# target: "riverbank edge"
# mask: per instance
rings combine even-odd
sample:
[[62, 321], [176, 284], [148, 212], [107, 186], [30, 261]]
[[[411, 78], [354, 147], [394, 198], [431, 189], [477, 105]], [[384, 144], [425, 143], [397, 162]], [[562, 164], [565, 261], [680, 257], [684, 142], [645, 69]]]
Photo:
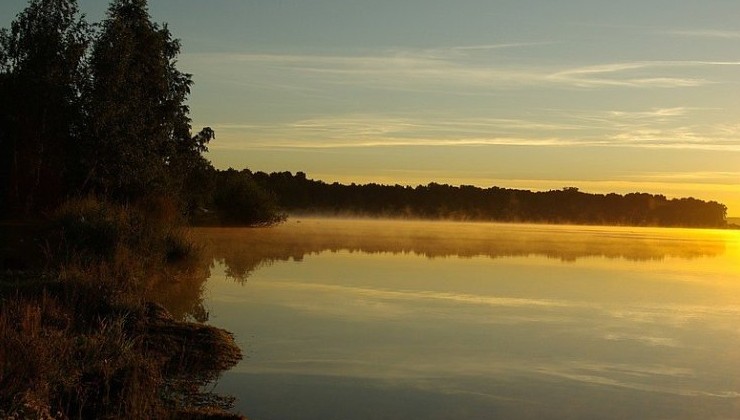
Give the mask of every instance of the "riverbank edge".
[[[86, 266], [85, 270], [48, 262], [60, 256], [50, 239], [44, 223], [2, 221], [0, 228], [0, 339], [0, 418], [129, 418], [134, 417], [200, 419], [246, 419], [243, 415], [230, 412], [232, 399], [203, 391], [203, 386], [240, 361], [243, 354], [230, 332], [210, 325], [177, 320], [160, 304], [147, 299], [140, 289], [131, 286], [139, 281], [135, 278], [101, 282], [101, 278], [133, 274], [115, 272], [110, 262], [100, 260]], [[143, 253], [136, 251], [127, 260], [145, 259]]]

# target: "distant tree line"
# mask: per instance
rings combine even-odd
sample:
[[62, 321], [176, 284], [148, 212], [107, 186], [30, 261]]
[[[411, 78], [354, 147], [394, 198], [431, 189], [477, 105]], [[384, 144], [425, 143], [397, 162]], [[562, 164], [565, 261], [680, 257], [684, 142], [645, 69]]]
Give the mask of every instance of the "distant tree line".
[[616, 194], [589, 194], [572, 187], [542, 192], [494, 187], [482, 188], [469, 185], [456, 186], [434, 183], [414, 187], [397, 185], [328, 183], [307, 178], [305, 173], [276, 172], [272, 173], [257, 172], [250, 175], [258, 185], [276, 195], [280, 206], [291, 212], [419, 218], [430, 219], [479, 220], [489, 221], [657, 226], [726, 227], [726, 206], [713, 201], [708, 202], [692, 198], [669, 199], [664, 196], [644, 193]]
[[[146, 0], [114, 0], [110, 5], [106, 17], [101, 23], [89, 24], [80, 12], [76, 0], [32, 0], [7, 29], [0, 30], [0, 217], [21, 217], [48, 213], [69, 198], [91, 195], [120, 203], [136, 202], [149, 197], [168, 197], [176, 201], [183, 211], [190, 214], [201, 208], [223, 206], [230, 223], [264, 224], [280, 219], [269, 212], [270, 204], [262, 205], [255, 201], [269, 196], [233, 174], [215, 174], [214, 168], [203, 155], [215, 135], [208, 127], [193, 135], [187, 101], [192, 83], [192, 76], [177, 69], [176, 60], [181, 47], [167, 26], [151, 22]], [[236, 217], [234, 207], [239, 203], [252, 207], [242, 209], [243, 216]], [[232, 200], [224, 199], [223, 192], [235, 195]]]

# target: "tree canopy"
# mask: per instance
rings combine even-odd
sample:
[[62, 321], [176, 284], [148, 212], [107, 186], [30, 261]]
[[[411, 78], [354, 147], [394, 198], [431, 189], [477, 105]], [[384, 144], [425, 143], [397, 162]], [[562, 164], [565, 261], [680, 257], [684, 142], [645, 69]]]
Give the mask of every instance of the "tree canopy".
[[179, 71], [176, 66], [176, 58], [180, 50], [180, 42], [173, 38], [167, 27], [152, 23], [144, 0], [118, 0], [112, 3], [93, 46], [90, 59], [91, 81], [86, 97], [89, 121], [85, 144], [86, 187], [120, 198], [133, 198], [153, 190], [163, 192], [170, 191], [183, 192], [181, 184], [191, 166], [205, 149], [213, 133], [192, 137], [187, 99], [192, 83], [191, 75]]
[[[0, 179], [0, 215], [32, 214], [51, 210], [68, 198], [91, 194], [123, 203], [142, 200], [149, 196], [167, 196], [175, 199], [186, 212], [205, 207], [221, 206], [230, 223], [267, 224], [282, 220], [269, 196], [248, 177], [229, 174], [218, 177], [210, 162], [203, 155], [216, 133], [208, 127], [193, 135], [187, 102], [193, 84], [192, 77], [176, 68], [181, 45], [166, 26], [152, 22], [146, 0], [115, 0], [110, 4], [105, 19], [98, 25], [88, 25], [75, 0], [31, 0], [8, 29], [0, 31]], [[232, 199], [224, 198], [225, 191], [234, 195]]]
[[0, 168], [2, 202], [6, 210], [29, 212], [33, 209], [53, 205], [71, 188], [71, 172], [77, 163], [75, 156], [82, 130], [84, 116], [82, 94], [89, 77], [86, 65], [86, 54], [92, 38], [91, 26], [81, 17], [75, 0], [33, 0], [8, 29], [0, 30], [0, 150], [2, 150]]

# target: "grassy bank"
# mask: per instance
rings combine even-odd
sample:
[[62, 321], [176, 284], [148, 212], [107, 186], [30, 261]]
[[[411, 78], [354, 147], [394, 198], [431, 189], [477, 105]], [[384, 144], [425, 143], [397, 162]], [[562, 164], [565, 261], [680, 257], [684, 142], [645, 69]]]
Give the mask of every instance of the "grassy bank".
[[150, 199], [135, 205], [123, 206], [90, 198], [67, 202], [47, 218], [31, 222], [3, 224], [2, 269], [0, 286], [0, 418], [240, 418], [226, 412], [230, 399], [201, 392], [201, 386], [239, 361], [241, 354], [230, 333], [210, 326], [174, 319], [153, 297], [161, 282], [176, 281], [198, 269], [199, 252], [182, 230], [177, 207], [165, 199]]

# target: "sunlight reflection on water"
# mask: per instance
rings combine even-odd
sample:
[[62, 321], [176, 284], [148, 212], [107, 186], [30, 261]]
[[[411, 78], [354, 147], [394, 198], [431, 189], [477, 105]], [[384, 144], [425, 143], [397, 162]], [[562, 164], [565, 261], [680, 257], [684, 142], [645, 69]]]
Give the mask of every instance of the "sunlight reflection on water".
[[740, 417], [740, 325], [740, 239], [734, 231], [361, 220], [302, 219], [271, 229], [195, 229], [193, 235], [205, 243], [213, 261], [204, 299], [211, 323], [234, 332], [247, 357], [220, 380], [218, 388], [239, 397], [238, 408], [252, 418], [681, 418]]

